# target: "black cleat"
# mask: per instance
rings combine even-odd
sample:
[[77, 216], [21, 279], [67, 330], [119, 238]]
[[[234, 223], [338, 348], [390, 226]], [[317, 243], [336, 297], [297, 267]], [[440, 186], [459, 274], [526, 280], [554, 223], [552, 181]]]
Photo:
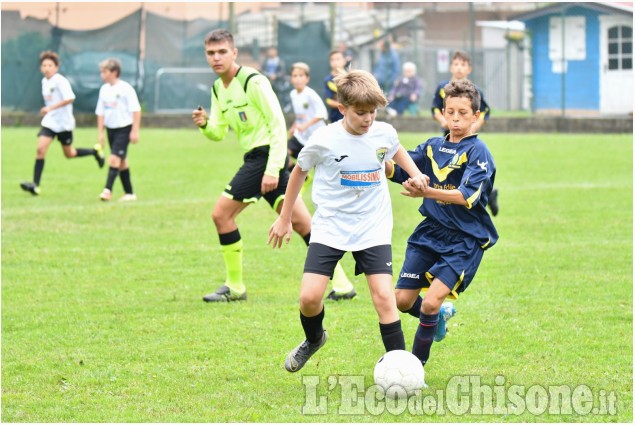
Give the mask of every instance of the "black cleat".
[[327, 334], [325, 330], [319, 342], [311, 344], [306, 340], [304, 341], [293, 350], [290, 352], [285, 361], [285, 369], [290, 372], [296, 372], [302, 368], [313, 354], [319, 350], [325, 343], [327, 339]]
[[232, 294], [230, 290], [226, 285], [222, 285], [213, 293], [208, 294], [203, 297], [204, 302], [222, 302], [239, 301], [243, 301], [247, 299], [247, 295], [246, 291], [239, 295]]
[[499, 211], [498, 199], [498, 189], [494, 188], [493, 188], [490, 194], [489, 201], [488, 199], [488, 204], [491, 210], [493, 216], [497, 215]]
[[353, 298], [356, 296], [356, 292], [353, 288], [350, 292], [343, 294], [339, 294], [334, 291], [336, 290], [332, 290], [327, 296], [326, 299], [334, 300], [335, 301], [344, 300], [348, 300]]
[[20, 185], [21, 188], [26, 191], [31, 193], [32, 195], [36, 196], [40, 194], [40, 190], [38, 186], [33, 183], [29, 182], [22, 182]]

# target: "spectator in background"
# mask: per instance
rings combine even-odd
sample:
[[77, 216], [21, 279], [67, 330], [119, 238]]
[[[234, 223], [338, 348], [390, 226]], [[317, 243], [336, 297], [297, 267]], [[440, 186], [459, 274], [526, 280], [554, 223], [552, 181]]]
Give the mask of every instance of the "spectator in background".
[[353, 50], [347, 46], [346, 42], [341, 40], [338, 44], [338, 46], [337, 50], [338, 50], [342, 53], [344, 57], [346, 62], [344, 68], [348, 70], [354, 58], [355, 54]]
[[325, 102], [327, 106], [329, 115], [328, 117], [330, 123], [336, 122], [343, 118], [343, 116], [339, 109], [339, 103], [337, 93], [337, 87], [334, 81], [334, 77], [345, 70], [345, 62], [346, 60], [343, 54], [340, 50], [332, 50], [329, 54], [329, 62], [331, 69], [330, 73], [324, 78], [324, 94]]
[[385, 94], [390, 93], [394, 82], [399, 77], [401, 65], [399, 55], [392, 47], [389, 39], [385, 39], [382, 44], [379, 57], [374, 69], [373, 73]]
[[423, 85], [421, 81], [416, 75], [416, 65], [411, 62], [404, 62], [402, 69], [402, 75], [395, 83], [388, 97], [390, 104], [387, 112], [391, 115], [397, 115], [401, 116], [406, 110], [413, 116], [418, 116], [418, 103], [423, 91]]
[[273, 89], [279, 99], [282, 92], [285, 81], [285, 74], [286, 74], [284, 61], [278, 56], [278, 50], [274, 47], [270, 47], [267, 51], [267, 55], [261, 67], [261, 71], [270, 81]]

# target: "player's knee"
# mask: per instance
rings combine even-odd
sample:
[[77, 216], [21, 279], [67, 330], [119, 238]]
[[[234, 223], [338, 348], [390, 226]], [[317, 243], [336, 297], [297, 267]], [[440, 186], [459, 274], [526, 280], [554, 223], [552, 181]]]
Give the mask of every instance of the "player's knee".
[[64, 156], [68, 159], [74, 158], [77, 154], [75, 150], [64, 150]]
[[422, 309], [425, 314], [434, 314], [439, 312], [443, 300], [433, 296], [427, 293], [423, 300], [422, 305]]
[[406, 296], [406, 294], [399, 290], [395, 290], [395, 294], [397, 309], [404, 313], [409, 311], [412, 307], [415, 301], [411, 299], [411, 297]]
[[302, 291], [300, 295], [300, 308], [302, 312], [307, 312], [311, 314], [319, 314], [319, 310], [321, 305], [322, 299], [322, 294], [319, 294], [314, 291]]

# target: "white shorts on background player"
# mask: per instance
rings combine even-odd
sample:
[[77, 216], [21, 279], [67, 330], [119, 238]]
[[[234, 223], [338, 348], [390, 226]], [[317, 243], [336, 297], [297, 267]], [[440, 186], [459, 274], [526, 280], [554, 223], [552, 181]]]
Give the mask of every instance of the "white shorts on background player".
[[133, 122], [133, 112], [137, 112], [141, 110], [137, 95], [133, 87], [128, 83], [119, 79], [113, 86], [107, 83], [101, 87], [95, 113], [96, 115], [104, 117], [104, 127], [111, 129], [115, 129], [130, 126]]
[[365, 135], [352, 135], [345, 130], [342, 121], [338, 121], [316, 131], [300, 153], [297, 163], [305, 172], [315, 167], [312, 195], [316, 210], [312, 220], [311, 243], [319, 243], [344, 251], [358, 251], [374, 246], [391, 244], [393, 220], [391, 202], [384, 170], [385, 162], [394, 156], [400, 145], [396, 131], [390, 124], [376, 121]]
[[[58, 103], [62, 101], [76, 98], [68, 80], [57, 72], [50, 79], [42, 78], [42, 96], [47, 107]], [[73, 107], [71, 103], [59, 108], [55, 109], [47, 113], [43, 118], [40, 125], [49, 129], [56, 133], [67, 131], [72, 131], [75, 127], [75, 120], [73, 114]]]
[[296, 89], [291, 91], [290, 96], [297, 124], [303, 124], [316, 117], [324, 119], [307, 128], [304, 132], [294, 131], [293, 136], [304, 146], [311, 136], [316, 130], [325, 126], [328, 115], [325, 105], [320, 96], [311, 88], [307, 86], [299, 94]]

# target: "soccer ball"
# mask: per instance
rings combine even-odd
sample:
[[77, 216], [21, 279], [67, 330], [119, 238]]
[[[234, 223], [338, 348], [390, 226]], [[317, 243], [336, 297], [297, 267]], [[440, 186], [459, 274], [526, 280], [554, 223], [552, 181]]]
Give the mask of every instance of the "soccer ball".
[[419, 359], [411, 353], [403, 350], [395, 350], [385, 353], [377, 362], [374, 369], [374, 383], [382, 388], [387, 397], [395, 399], [399, 394], [406, 395], [413, 395], [416, 390], [426, 387], [424, 369]]

